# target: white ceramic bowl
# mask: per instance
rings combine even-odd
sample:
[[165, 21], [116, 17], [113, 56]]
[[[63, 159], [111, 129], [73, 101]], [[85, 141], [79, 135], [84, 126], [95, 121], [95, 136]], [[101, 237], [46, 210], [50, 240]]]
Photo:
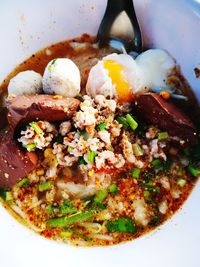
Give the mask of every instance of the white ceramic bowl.
[[[198, 184], [182, 209], [169, 221], [163, 225], [157, 230], [134, 241], [112, 247], [98, 248], [76, 248], [50, 241], [38, 236], [14, 220], [4, 209], [0, 206], [0, 267], [12, 267], [77, 266], [97, 267], [102, 266], [120, 267], [125, 266], [158, 267], [195, 267], [200, 266], [199, 260], [200, 236], [200, 214], [199, 210], [200, 188]], [[95, 35], [106, 6], [106, 0], [36, 0], [32, 1], [20, 0], [0, 1], [0, 57], [1, 61], [0, 82], [19, 63], [38, 50], [51, 44], [67, 38], [78, 36], [85, 32]], [[145, 45], [152, 47], [159, 47], [168, 50], [181, 66], [183, 73], [190, 83], [200, 101], [200, 80], [195, 78], [193, 69], [200, 66], [200, 0], [135, 0], [135, 6], [144, 36]]]

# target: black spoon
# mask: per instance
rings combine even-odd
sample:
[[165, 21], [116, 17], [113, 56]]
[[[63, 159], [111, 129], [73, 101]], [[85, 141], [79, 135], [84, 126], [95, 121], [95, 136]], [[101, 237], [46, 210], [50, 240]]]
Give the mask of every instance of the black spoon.
[[[108, 45], [116, 49], [129, 52], [133, 51], [138, 53], [142, 52], [142, 38], [140, 29], [139, 25], [132, 0], [108, 0], [106, 10], [98, 31], [97, 38], [100, 48]], [[128, 33], [126, 28], [120, 29], [122, 33], [123, 37], [119, 36], [114, 36], [111, 32], [112, 27], [117, 18], [124, 10], [130, 21], [132, 28], [133, 32], [132, 36]]]

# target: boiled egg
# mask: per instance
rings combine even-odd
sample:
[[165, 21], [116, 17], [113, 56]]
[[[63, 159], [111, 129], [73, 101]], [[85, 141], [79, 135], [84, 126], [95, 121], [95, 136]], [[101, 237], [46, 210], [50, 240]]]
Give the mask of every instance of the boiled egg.
[[110, 98], [116, 98], [120, 101], [127, 102], [131, 100], [134, 94], [143, 93], [155, 88], [155, 87], [162, 86], [166, 85], [165, 81], [175, 65], [175, 61], [173, 59], [168, 53], [163, 50], [159, 49], [151, 49], [141, 54], [134, 60], [130, 55], [124, 54], [115, 54], [115, 53], [105, 57], [96, 64], [90, 71], [86, 87], [87, 94], [93, 97], [96, 95], [103, 95]]
[[126, 54], [115, 54], [115, 53], [105, 57], [96, 64], [90, 71], [86, 87], [87, 94], [93, 97], [97, 95], [103, 95], [106, 97], [112, 98], [117, 97], [121, 101], [125, 101], [123, 102], [129, 101], [132, 97], [133, 93], [144, 89], [142, 78], [142, 74], [136, 63], [132, 57]]
[[151, 49], [144, 52], [138, 56], [135, 60], [138, 66], [141, 70], [143, 74], [143, 78], [145, 86], [150, 89], [153, 89], [157, 87], [166, 86], [165, 82], [167, 77], [176, 65], [174, 59], [165, 51], [161, 49]]

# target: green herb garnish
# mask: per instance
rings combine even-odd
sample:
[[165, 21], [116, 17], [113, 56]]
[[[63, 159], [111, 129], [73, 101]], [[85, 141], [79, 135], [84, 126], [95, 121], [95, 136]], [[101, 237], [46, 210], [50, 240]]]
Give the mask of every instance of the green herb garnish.
[[77, 208], [75, 207], [74, 206], [70, 201], [66, 201], [66, 199], [60, 207], [60, 213], [63, 215], [75, 213], [77, 212]]
[[87, 163], [82, 156], [81, 158], [80, 158], [78, 163], [80, 164], [78, 165], [84, 164], [82, 165], [87, 165]]
[[200, 175], [200, 170], [193, 165], [191, 163], [188, 167], [188, 171], [194, 176], [196, 176]]
[[58, 134], [59, 135], [55, 136], [54, 140], [54, 144], [55, 142], [61, 144], [63, 143], [63, 141], [64, 137], [62, 135]]
[[151, 165], [155, 168], [153, 169], [160, 170], [163, 168], [163, 164], [162, 164], [161, 160], [157, 159], [155, 159], [151, 161]]
[[143, 186], [149, 190], [150, 191], [154, 193], [155, 193], [159, 192], [160, 188], [160, 187], [153, 185], [155, 184], [151, 181], [150, 181], [146, 183], [144, 182], [142, 183], [142, 187]]
[[133, 221], [129, 218], [121, 217], [116, 220], [112, 221], [108, 221], [106, 225], [107, 228], [110, 233], [119, 232], [130, 233], [135, 234], [136, 232], [136, 226]]
[[173, 160], [170, 158], [169, 158], [165, 161], [167, 162], [164, 162], [163, 166], [163, 170], [165, 173], [169, 172], [173, 163]]

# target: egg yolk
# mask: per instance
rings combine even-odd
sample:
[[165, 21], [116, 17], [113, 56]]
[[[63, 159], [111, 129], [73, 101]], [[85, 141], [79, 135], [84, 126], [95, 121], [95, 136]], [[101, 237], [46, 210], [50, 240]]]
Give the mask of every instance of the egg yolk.
[[123, 66], [116, 62], [112, 60], [108, 60], [104, 61], [104, 68], [108, 71], [110, 79], [111, 77], [112, 83], [116, 85], [116, 90], [119, 101], [123, 102], [127, 102], [131, 100], [132, 96], [132, 92], [131, 87], [127, 81], [126, 81], [124, 76], [123, 74], [123, 70], [124, 70]]

